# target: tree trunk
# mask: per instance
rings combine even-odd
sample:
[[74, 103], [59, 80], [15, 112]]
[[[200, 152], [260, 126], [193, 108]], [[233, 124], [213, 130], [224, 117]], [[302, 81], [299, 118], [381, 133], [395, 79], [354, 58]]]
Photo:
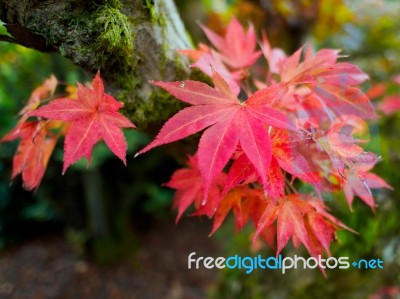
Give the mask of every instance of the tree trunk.
[[94, 0], [90, 1], [78, 0], [0, 0], [0, 17], [13, 37], [0, 36], [0, 40], [10, 41], [45, 52], [57, 52], [73, 61], [76, 65], [93, 74], [100, 69], [108, 91], [125, 104], [123, 113], [142, 129], [150, 125], [157, 125], [164, 121], [179, 108], [179, 103], [170, 96], [148, 84], [148, 80], [182, 80], [187, 78], [189, 74], [186, 61], [176, 53], [176, 49], [191, 48], [192, 45], [172, 0]]

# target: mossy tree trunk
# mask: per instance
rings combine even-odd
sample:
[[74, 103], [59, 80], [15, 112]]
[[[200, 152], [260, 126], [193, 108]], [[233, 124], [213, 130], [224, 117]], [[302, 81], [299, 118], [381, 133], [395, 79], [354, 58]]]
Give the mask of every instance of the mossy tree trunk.
[[173, 0], [54, 0], [41, 1], [37, 0], [0, 0], [0, 19], [14, 38], [0, 36], [0, 40], [13, 42], [45, 52], [57, 52], [73, 61], [76, 65], [93, 74], [100, 69], [108, 91], [125, 104], [123, 113], [140, 127], [161, 123], [177, 110], [179, 104], [169, 96], [148, 84], [148, 80], [179, 80], [187, 78], [189, 72], [186, 62], [176, 53], [176, 49], [191, 48], [191, 43], [176, 9]]

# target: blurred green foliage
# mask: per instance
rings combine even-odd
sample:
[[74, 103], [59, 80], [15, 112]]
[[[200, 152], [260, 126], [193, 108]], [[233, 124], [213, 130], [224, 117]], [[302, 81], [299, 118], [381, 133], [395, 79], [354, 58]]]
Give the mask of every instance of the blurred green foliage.
[[[22, 190], [20, 177], [11, 183], [12, 158], [16, 149], [18, 141], [0, 144], [0, 249], [6, 246], [46, 232], [67, 232], [67, 236], [79, 253], [91, 253], [94, 258], [101, 262], [112, 262], [130, 254], [138, 241], [138, 233], [149, 228], [156, 217], [167, 217], [173, 193], [160, 185], [168, 180], [169, 174], [176, 165], [162, 150], [144, 159], [138, 158], [132, 163], [134, 153], [149, 141], [148, 137], [135, 130], [125, 130], [128, 146], [127, 161], [131, 165], [127, 168], [112, 154], [103, 142], [95, 146], [90, 168], [84, 159], [73, 165], [64, 176], [60, 176], [63, 156], [62, 139], [58, 144], [50, 162], [41, 186], [33, 193]], [[85, 73], [67, 60], [56, 54], [45, 54], [16, 45], [1, 42], [0, 47], [0, 122], [0, 137], [16, 125], [18, 112], [25, 104], [34, 88], [41, 84], [51, 74], [55, 74], [61, 85], [56, 91], [56, 95], [64, 90], [64, 84], [91, 81], [91, 76]], [[4, 27], [0, 26], [0, 30], [5, 33]]]

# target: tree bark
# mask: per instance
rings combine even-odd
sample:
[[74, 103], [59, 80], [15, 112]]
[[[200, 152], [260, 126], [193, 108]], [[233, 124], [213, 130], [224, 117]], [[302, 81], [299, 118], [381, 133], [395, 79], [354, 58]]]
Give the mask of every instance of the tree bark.
[[187, 79], [189, 72], [186, 61], [176, 53], [177, 49], [193, 47], [172, 0], [74, 0], [0, 0], [0, 20], [4, 22], [12, 37], [0, 36], [0, 40], [13, 42], [45, 52], [57, 52], [92, 74], [100, 70], [108, 91], [125, 104], [123, 113], [142, 129], [150, 125], [159, 125], [178, 109], [180, 104], [170, 96], [148, 84], [148, 80], [165, 80], [170, 81]]

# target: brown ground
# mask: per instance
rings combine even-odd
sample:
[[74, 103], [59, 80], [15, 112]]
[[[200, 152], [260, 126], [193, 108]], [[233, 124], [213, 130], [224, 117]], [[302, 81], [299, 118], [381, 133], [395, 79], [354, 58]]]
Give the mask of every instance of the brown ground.
[[204, 298], [207, 290], [218, 277], [217, 271], [204, 269], [194, 270], [187, 269], [187, 257], [190, 252], [194, 251], [203, 256], [217, 256], [218, 252], [215, 239], [206, 237], [210, 230], [210, 224], [193, 219], [183, 219], [177, 227], [170, 220], [150, 231], [135, 255], [132, 262], [110, 267], [102, 267], [80, 258], [76, 255], [67, 239], [62, 236], [51, 236], [35, 240], [7, 250], [0, 254], [0, 298], [15, 299], [58, 298], [62, 299], [81, 298], [93, 298], [100, 299], [104, 298], [177, 299], [181, 298], [188, 299]]

